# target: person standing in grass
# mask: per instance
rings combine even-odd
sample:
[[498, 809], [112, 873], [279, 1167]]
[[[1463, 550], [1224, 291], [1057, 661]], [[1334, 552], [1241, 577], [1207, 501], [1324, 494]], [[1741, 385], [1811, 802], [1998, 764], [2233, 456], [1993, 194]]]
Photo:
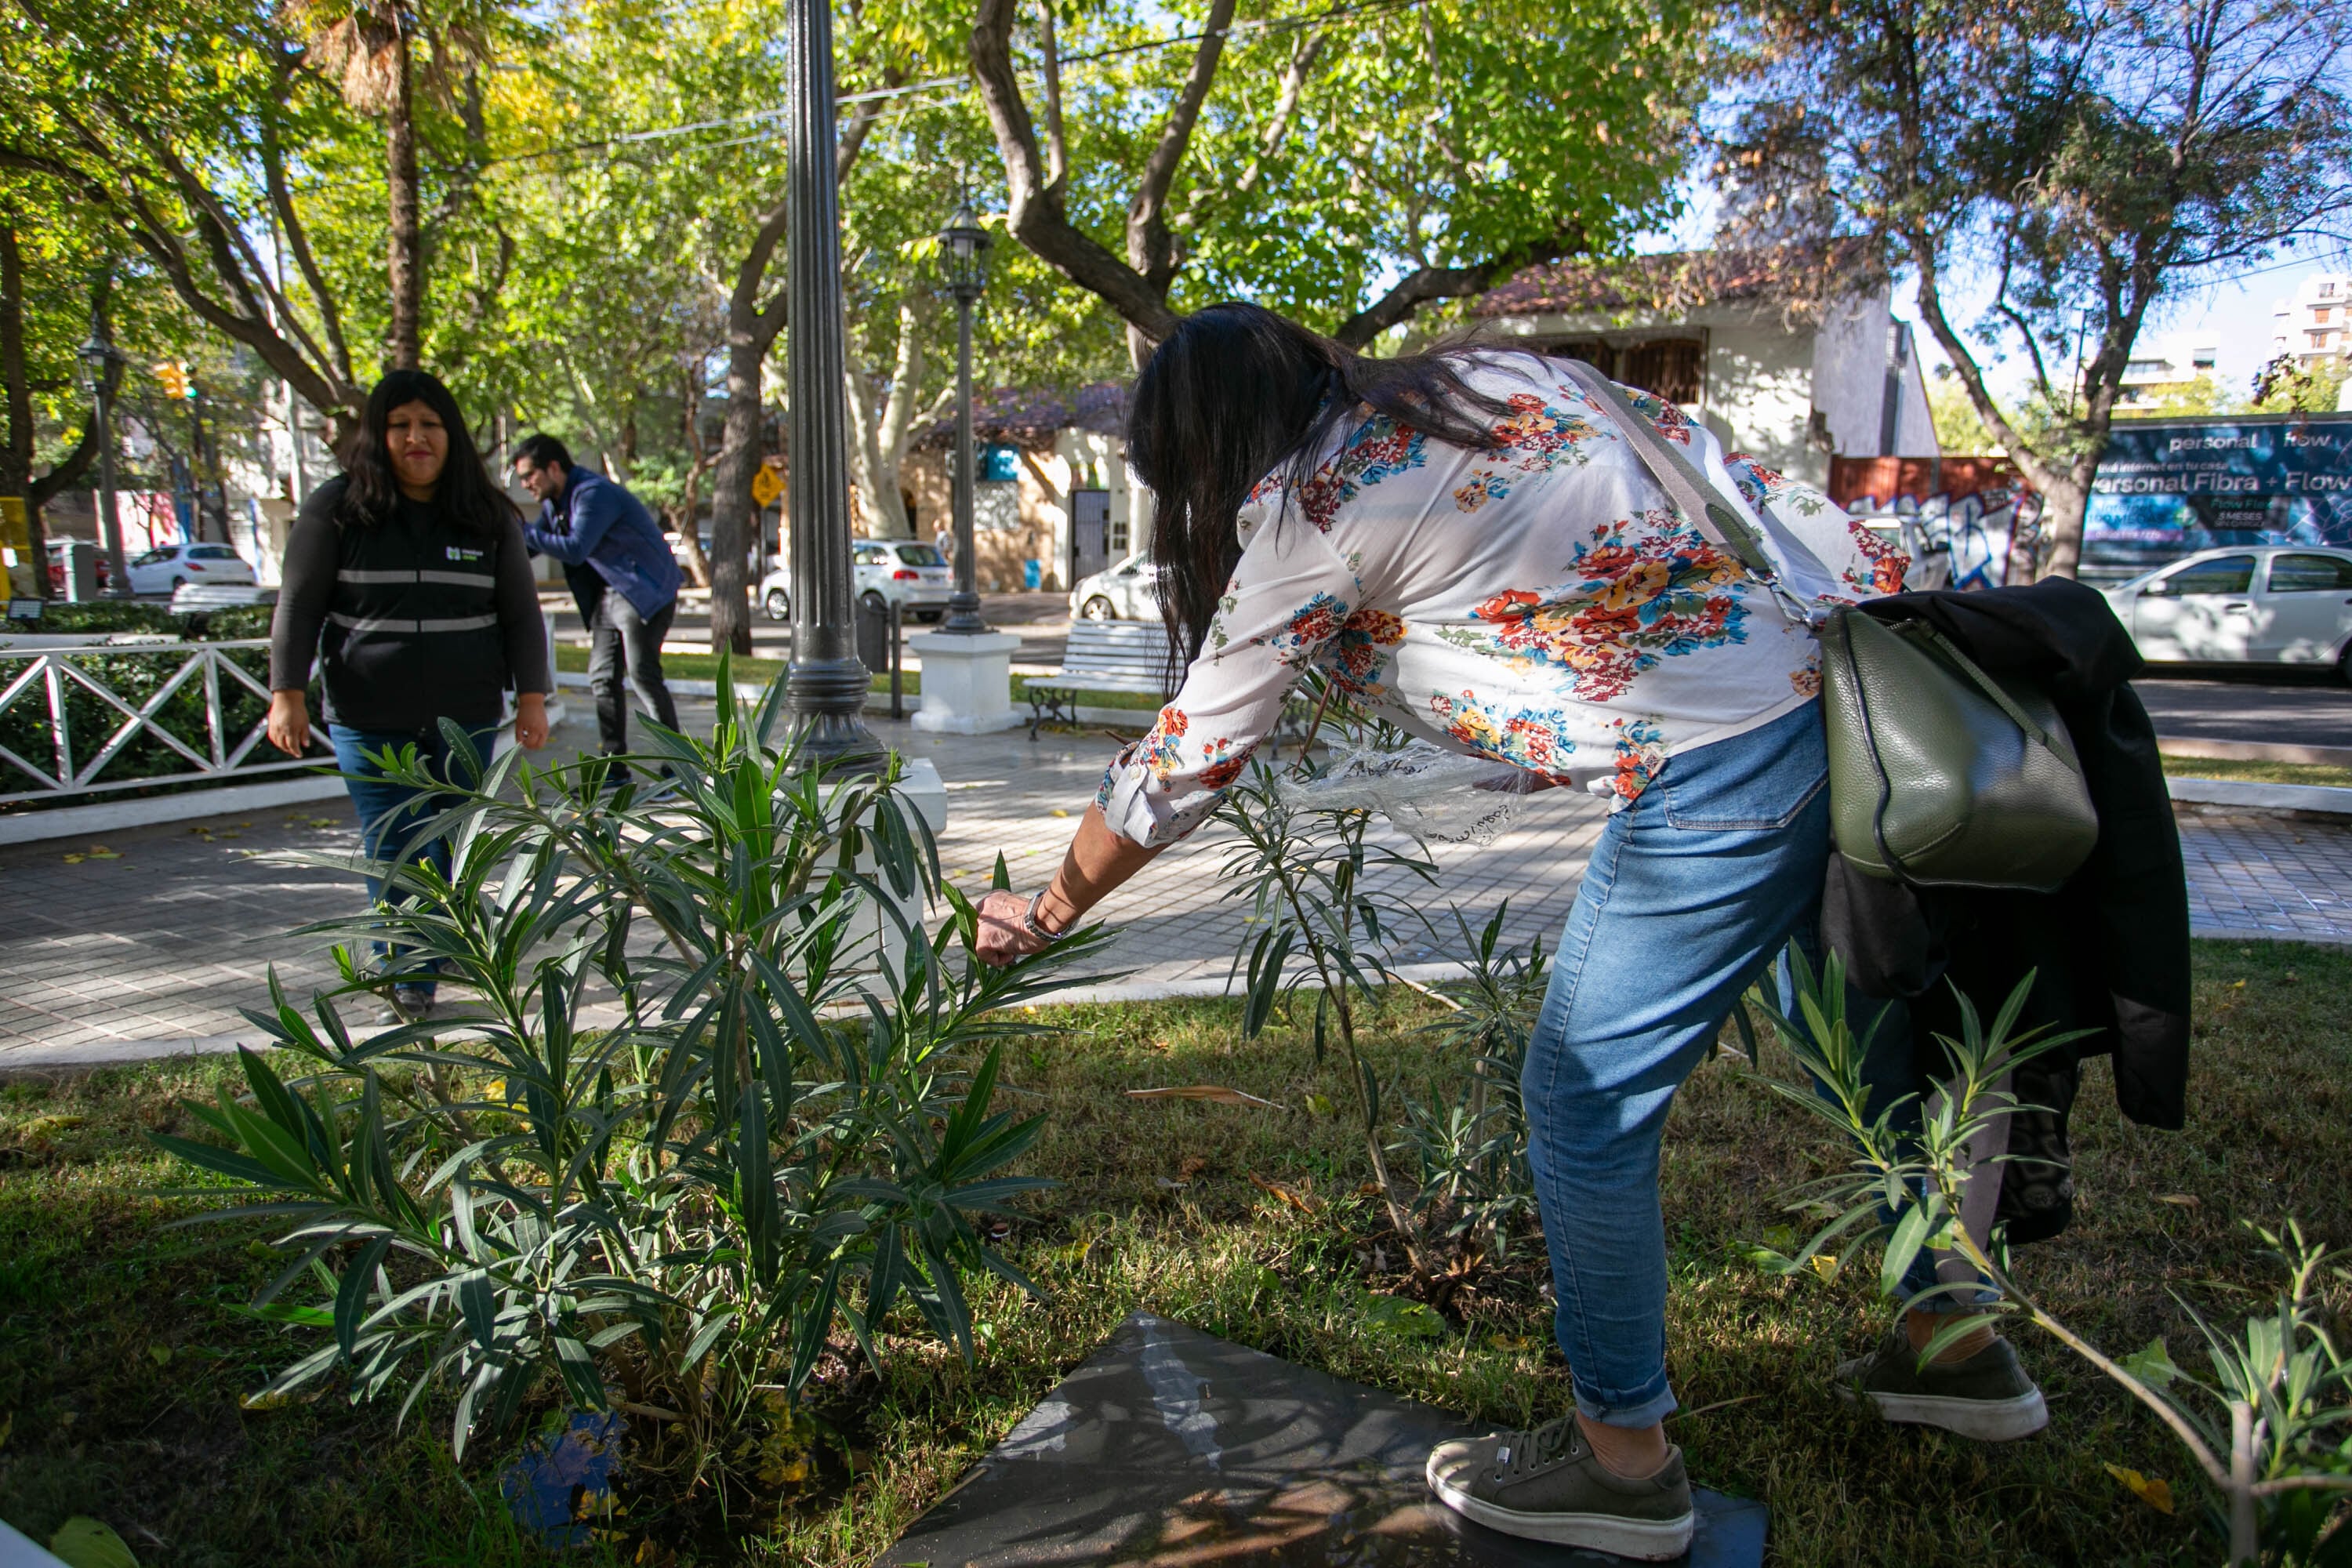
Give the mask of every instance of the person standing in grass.
[[[343, 458], [345, 473], [326, 481], [305, 500], [289, 537], [271, 634], [271, 700], [266, 722], [269, 741], [290, 756], [303, 756], [311, 742], [306, 689], [317, 660], [332, 746], [361, 824], [371, 902], [383, 901], [389, 868], [401, 862], [449, 869], [447, 844], [418, 834], [451, 800], [387, 780], [377, 757], [414, 745], [425, 768], [444, 779], [467, 784], [441, 722], [454, 721], [484, 761], [492, 753], [507, 689], [515, 691], [514, 739], [528, 750], [545, 744], [552, 679], [544, 625], [517, 510], [492, 480], [453, 396], [434, 375], [407, 369], [386, 374], [373, 389]], [[434, 1008], [436, 985], [430, 973], [401, 975], [383, 1023], [425, 1018]], [[377, 958], [397, 971], [399, 955], [378, 943]]]
[[677, 731], [677, 707], [663, 675], [660, 649], [673, 621], [682, 574], [660, 527], [648, 510], [623, 486], [600, 472], [576, 466], [561, 439], [538, 433], [518, 446], [512, 462], [514, 476], [541, 504], [541, 519], [523, 531], [530, 549], [565, 564], [568, 575], [583, 565], [593, 570], [602, 584], [574, 583], [592, 638], [588, 675], [595, 702], [602, 749], [607, 756], [626, 752], [629, 691], [664, 728]]
[[[1666, 1258], [1658, 1191], [1661, 1134], [1675, 1093], [1784, 942], [1814, 926], [1830, 847], [1816, 614], [1900, 589], [1906, 560], [1820, 495], [1734, 454], [1664, 400], [1627, 388], [1633, 405], [1762, 537], [1779, 576], [1769, 587], [1676, 513], [1601, 401], [1559, 364], [1532, 353], [1475, 347], [1370, 360], [1255, 307], [1227, 303], [1181, 321], [1138, 378], [1128, 457], [1154, 494], [1151, 549], [1164, 617], [1191, 665], [1151, 731], [1112, 763], [1055, 877], [1029, 897], [994, 891], [980, 905], [982, 957], [995, 963], [1039, 951], [1214, 811], [1310, 668], [1370, 711], [1451, 749], [1516, 764], [1537, 784], [1587, 788], [1612, 802], [1561, 940], [1522, 1077], [1530, 1152], [1575, 1409], [1529, 1430], [1442, 1446], [1429, 1458], [1430, 1485], [1455, 1510], [1507, 1533], [1654, 1560], [1680, 1555], [1693, 1533], [1690, 1485], [1661, 1423], [1676, 1406], [1665, 1363]], [[1979, 1331], [1914, 1371], [1937, 1313], [1916, 1311], [1905, 1347], [1887, 1346], [1841, 1372], [1886, 1415], [1983, 1436], [2018, 1436], [2043, 1424], [2042, 1400], [2006, 1343]], [[1937, 1283], [1924, 1249], [1911, 1290]]]

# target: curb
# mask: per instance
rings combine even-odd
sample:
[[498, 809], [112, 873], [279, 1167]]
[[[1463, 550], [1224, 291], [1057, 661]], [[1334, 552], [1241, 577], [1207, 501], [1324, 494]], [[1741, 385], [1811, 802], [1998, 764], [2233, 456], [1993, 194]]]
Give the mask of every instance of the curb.
[[0, 816], [0, 846], [33, 843], [273, 808], [284, 805], [343, 797], [346, 790], [342, 778], [331, 774], [301, 774], [272, 782], [75, 806], [59, 807]]
[[2273, 762], [2320, 765], [2352, 766], [2352, 746], [2312, 745], [2158, 735], [2158, 751], [2171, 756], [2219, 760]]
[[2335, 947], [2352, 947], [2352, 935], [2315, 933], [2295, 930], [2276, 930], [2249, 927], [2221, 927], [2200, 929], [2192, 927], [2191, 940], [2223, 942], [2287, 942]]
[[[0, 1080], [51, 1073], [79, 1073], [105, 1067], [231, 1053], [240, 1045], [261, 1047], [267, 1042], [258, 1029], [231, 1034], [98, 1042], [49, 1049], [36, 1047], [0, 1050]], [[1204, 976], [1160, 982], [1109, 982], [1059, 990], [1037, 1000], [1038, 1006], [1115, 1004], [1186, 998], [1208, 999], [1234, 994], [1225, 977]], [[1394, 973], [1407, 980], [1427, 984], [1460, 976], [1466, 965], [1454, 962], [1430, 962], [1398, 966]], [[578, 1010], [575, 1026], [602, 1029], [620, 1025], [626, 1014], [617, 1002], [597, 1002]], [[355, 1039], [363, 1040], [375, 1031], [362, 1026], [352, 1031]], [[1320, 988], [1311, 973], [1304, 978], [1304, 988]]]
[[2352, 819], [2352, 788], [2269, 784], [2245, 781], [2167, 776], [2168, 788], [2176, 807], [2221, 808], [2259, 814], [2340, 820]]

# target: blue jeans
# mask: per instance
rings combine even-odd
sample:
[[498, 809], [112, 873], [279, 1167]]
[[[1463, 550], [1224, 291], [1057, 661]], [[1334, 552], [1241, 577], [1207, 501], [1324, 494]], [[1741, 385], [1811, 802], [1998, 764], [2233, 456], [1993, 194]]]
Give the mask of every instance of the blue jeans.
[[[457, 804], [458, 796], [446, 792], [419, 790], [388, 780], [369, 755], [415, 744], [419, 757], [436, 776], [449, 780], [453, 764], [459, 767], [439, 730], [419, 732], [361, 731], [338, 723], [331, 730], [332, 747], [360, 822], [362, 848], [372, 867], [365, 879], [371, 906], [383, 902], [386, 883], [372, 868], [390, 863], [429, 865], [446, 876], [451, 867], [448, 847], [442, 837], [421, 837], [418, 831], [441, 812]], [[467, 732], [485, 765], [490, 758], [499, 726]], [[378, 959], [396, 958], [401, 951], [380, 942], [373, 944]], [[429, 994], [435, 988], [428, 976], [410, 981]]]
[[1612, 816], [1597, 841], [1561, 940], [1522, 1076], [1533, 1174], [1551, 1263], [1558, 1339], [1570, 1366], [1578, 1407], [1590, 1420], [1646, 1427], [1675, 1408], [1664, 1364], [1665, 1252], [1658, 1184], [1661, 1136], [1674, 1093], [1707, 1052], [1733, 1006], [1793, 933], [1814, 929], [1829, 846], [1826, 752], [1817, 702], [1747, 733], [1673, 756], [1635, 803]]

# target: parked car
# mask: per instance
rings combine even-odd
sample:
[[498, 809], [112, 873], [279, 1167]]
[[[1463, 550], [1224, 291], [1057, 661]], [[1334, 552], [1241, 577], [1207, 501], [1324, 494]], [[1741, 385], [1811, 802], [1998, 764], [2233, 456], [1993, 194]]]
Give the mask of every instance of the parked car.
[[2324, 547], [2269, 546], [2210, 548], [2103, 591], [2145, 658], [2153, 663], [2275, 663], [2304, 666], [2333, 666], [2352, 683], [2352, 550]]
[[[943, 619], [953, 590], [952, 574], [945, 558], [932, 544], [912, 541], [860, 539], [851, 542], [855, 594], [861, 603], [880, 607], [898, 603], [910, 618], [932, 625]], [[771, 620], [787, 620], [791, 614], [789, 567], [780, 565], [760, 581], [759, 598], [764, 613]]]
[[130, 561], [126, 565], [133, 594], [170, 594], [184, 584], [194, 582], [249, 585], [257, 582], [252, 567], [225, 543], [184, 543], [157, 547]]
[[1100, 621], [1118, 619], [1158, 619], [1160, 613], [1154, 591], [1159, 569], [1144, 554], [1138, 553], [1114, 566], [1078, 580], [1068, 597], [1072, 617]]

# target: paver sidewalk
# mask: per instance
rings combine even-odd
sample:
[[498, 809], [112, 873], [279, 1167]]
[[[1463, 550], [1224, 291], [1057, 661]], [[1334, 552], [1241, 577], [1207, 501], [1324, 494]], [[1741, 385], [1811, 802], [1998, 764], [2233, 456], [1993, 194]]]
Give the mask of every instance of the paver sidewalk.
[[[257, 1037], [237, 1009], [264, 1005], [270, 965], [298, 999], [333, 982], [329, 955], [286, 934], [297, 925], [358, 909], [362, 892], [355, 874], [281, 864], [285, 850], [350, 856], [357, 838], [348, 804], [332, 803], [108, 835], [100, 858], [86, 844], [46, 843], [0, 848], [0, 1072], [220, 1049]], [[1100, 733], [937, 737], [877, 720], [876, 731], [910, 755], [930, 757], [948, 784], [950, 820], [940, 844], [943, 870], [976, 895], [1002, 851], [1019, 888], [1034, 888], [1049, 874], [1118, 742]], [[2200, 933], [2352, 942], [2352, 829], [2273, 818], [2183, 817], [2194, 920]], [[1510, 940], [1558, 935], [1604, 813], [1601, 802], [1560, 790], [1531, 797], [1490, 845], [1437, 847], [1438, 883], [1412, 896], [1436, 928], [1398, 954], [1405, 963], [1450, 959], [1461, 944], [1444, 906], [1457, 904], [1475, 928], [1508, 899]], [[1173, 850], [1099, 909], [1118, 936], [1090, 968], [1144, 988], [1221, 984], [1244, 937], [1243, 909], [1221, 898], [1224, 841], [1213, 830]], [[592, 731], [576, 721], [560, 738], [579, 745]], [[687, 710], [688, 724], [709, 722], [708, 706]]]

